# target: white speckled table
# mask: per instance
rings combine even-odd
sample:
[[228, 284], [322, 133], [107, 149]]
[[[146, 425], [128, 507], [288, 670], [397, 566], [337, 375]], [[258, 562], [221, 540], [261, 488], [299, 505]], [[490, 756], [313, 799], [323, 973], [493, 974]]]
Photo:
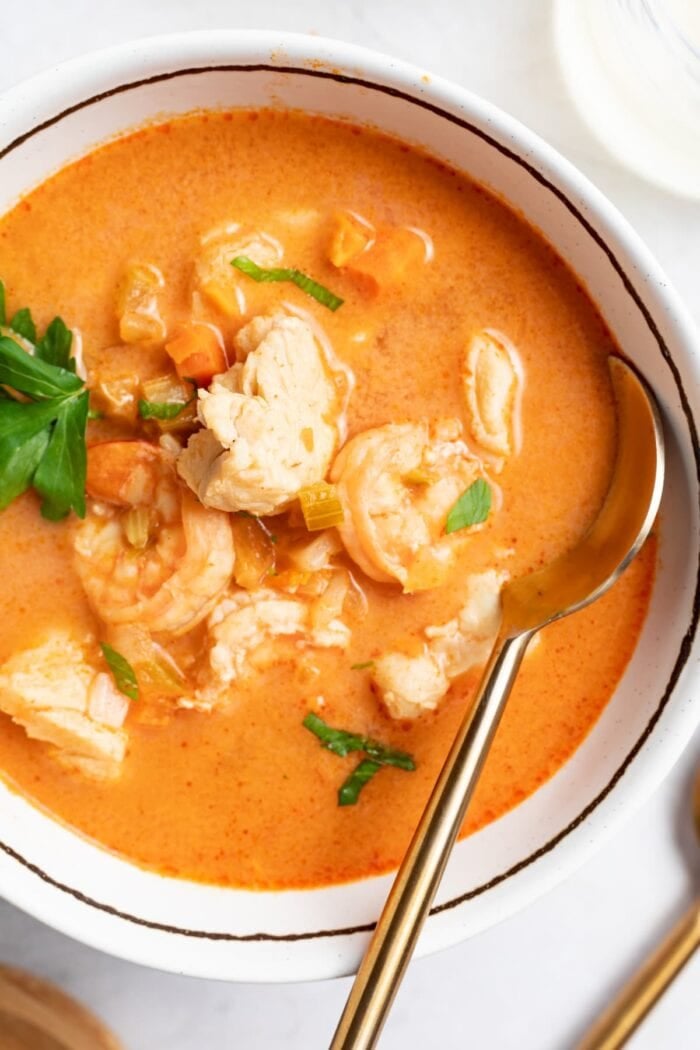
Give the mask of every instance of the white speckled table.
[[[515, 114], [569, 157], [616, 203], [648, 242], [700, 322], [700, 205], [681, 201], [651, 188], [616, 166], [584, 129], [564, 91], [551, 45], [549, 0], [437, 0], [426, 4], [413, 0], [196, 0], [25, 0], [14, 6], [3, 0], [3, 58], [0, 64], [0, 89], [64, 58], [117, 41], [164, 31], [220, 27], [271, 28], [318, 32], [393, 53], [464, 84]], [[700, 855], [691, 832], [688, 798], [694, 768], [700, 764], [700, 740], [697, 736], [664, 786], [584, 868], [544, 898], [504, 924], [455, 949], [413, 964], [381, 1044], [388, 1050], [408, 1050], [433, 1043], [443, 1050], [566, 1050], [700, 885]], [[348, 981], [278, 987], [217, 984], [152, 972], [102, 955], [59, 935], [0, 901], [0, 960], [47, 975], [86, 1002], [113, 1026], [130, 1050], [272, 1050], [319, 1050], [326, 1046], [348, 988]], [[688, 967], [630, 1044], [635, 1050], [696, 1050], [700, 1044], [700, 956]]]

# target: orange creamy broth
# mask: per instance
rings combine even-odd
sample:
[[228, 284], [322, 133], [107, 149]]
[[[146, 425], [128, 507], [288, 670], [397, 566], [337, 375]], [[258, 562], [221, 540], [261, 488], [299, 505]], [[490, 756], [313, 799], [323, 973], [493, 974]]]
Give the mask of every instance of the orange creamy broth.
[[[130, 749], [120, 780], [96, 784], [58, 766], [46, 751], [1, 715], [0, 766], [13, 784], [72, 825], [118, 852], [160, 870], [212, 882], [263, 887], [317, 885], [384, 870], [397, 863], [475, 684], [473, 675], [454, 686], [438, 712], [409, 725], [392, 722], [369, 691], [367, 673], [348, 669], [388, 648], [409, 648], [426, 624], [444, 622], [460, 608], [462, 577], [492, 565], [495, 551], [511, 551], [502, 563], [513, 575], [530, 570], [570, 546], [592, 520], [605, 494], [614, 454], [615, 418], [605, 357], [615, 349], [599, 315], [564, 264], [524, 221], [480, 188], [429, 158], [375, 132], [286, 112], [237, 113], [189, 117], [109, 144], [50, 179], [0, 221], [0, 272], [16, 305], [31, 303], [41, 323], [57, 313], [82, 329], [89, 366], [119, 341], [114, 308], [115, 287], [128, 260], [155, 263], [165, 274], [164, 314], [172, 325], [189, 314], [191, 268], [202, 233], [224, 222], [242, 221], [281, 239], [287, 261], [317, 278], [346, 300], [333, 315], [290, 286], [244, 284], [250, 315], [287, 301], [312, 311], [358, 379], [348, 413], [349, 434], [387, 422], [465, 414], [459, 371], [466, 341], [475, 329], [495, 327], [515, 342], [527, 376], [522, 405], [523, 447], [498, 477], [504, 504], [486, 528], [466, 541], [452, 586], [410, 597], [358, 575], [371, 605], [346, 652], [282, 649], [280, 662], [264, 674], [237, 686], [229, 714], [178, 712], [167, 725], [145, 725], [134, 706], [128, 721]], [[632, 653], [646, 610], [655, 568], [653, 544], [602, 602], [547, 631], [523, 670], [467, 820], [469, 831], [499, 816], [537, 788], [573, 753], [602, 710]], [[70, 562], [70, 525], [42, 522], [31, 494], [0, 515], [0, 659], [41, 640], [51, 624], [98, 632]], [[353, 208], [374, 221], [422, 227], [434, 238], [435, 258], [407, 288], [369, 300], [325, 259], [330, 215], [338, 208]], [[299, 723], [323, 696], [322, 716], [332, 724], [369, 733], [414, 753], [417, 772], [381, 770], [354, 808], [337, 808], [335, 791], [355, 760], [325, 753]], [[158, 371], [160, 355], [144, 354], [146, 372]], [[238, 325], [223, 323], [228, 339]]]

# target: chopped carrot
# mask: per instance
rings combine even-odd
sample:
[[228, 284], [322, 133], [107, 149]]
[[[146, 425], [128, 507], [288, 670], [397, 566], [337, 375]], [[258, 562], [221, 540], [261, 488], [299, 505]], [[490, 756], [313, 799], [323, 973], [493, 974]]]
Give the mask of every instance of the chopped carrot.
[[162, 452], [158, 447], [142, 440], [117, 440], [97, 443], [88, 447], [86, 488], [90, 498], [129, 507], [151, 504], [155, 495], [155, 489], [162, 472]]
[[423, 239], [416, 233], [404, 227], [388, 227], [378, 231], [373, 245], [350, 260], [345, 267], [346, 271], [354, 277], [365, 293], [374, 297], [384, 288], [401, 283], [412, 269], [422, 265], [425, 260], [425, 245]]
[[217, 332], [208, 325], [194, 323], [189, 325], [174, 339], [168, 342], [164, 348], [174, 363], [178, 374], [181, 378], [193, 380], [198, 386], [208, 386], [214, 376], [227, 370], [227, 363], [225, 353]]
[[369, 227], [362, 223], [353, 215], [346, 212], [339, 212], [334, 217], [333, 231], [328, 256], [332, 264], [337, 267], [344, 267], [356, 256], [365, 250], [372, 240], [373, 232]]

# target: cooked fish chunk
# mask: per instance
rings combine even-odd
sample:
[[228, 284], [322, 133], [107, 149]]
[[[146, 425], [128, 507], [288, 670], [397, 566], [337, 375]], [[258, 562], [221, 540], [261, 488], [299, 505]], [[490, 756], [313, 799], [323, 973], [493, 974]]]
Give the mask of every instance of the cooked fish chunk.
[[128, 708], [128, 699], [117, 691], [109, 675], [95, 670], [86, 662], [84, 649], [65, 633], [55, 633], [39, 646], [16, 653], [0, 667], [0, 709], [25, 729], [28, 736], [53, 745], [60, 761], [92, 775], [106, 778], [117, 777], [126, 752], [127, 734], [123, 727]]
[[205, 428], [193, 435], [178, 461], [178, 471], [205, 506], [227, 511], [244, 510], [257, 515], [271, 515], [284, 510], [303, 488], [324, 479], [338, 441], [339, 396], [333, 370], [311, 326], [299, 317], [278, 314], [271, 317], [257, 317], [239, 332], [235, 346], [247, 358], [215, 378], [209, 389], [199, 391], [198, 415]]
[[505, 337], [491, 330], [478, 331], [472, 338], [466, 352], [463, 380], [469, 418], [469, 427], [472, 438], [492, 459], [493, 468], [501, 469], [506, 458], [517, 449], [519, 442], [519, 402], [522, 383], [522, 370], [516, 350]]
[[464, 603], [457, 616], [442, 625], [426, 627], [422, 652], [413, 655], [391, 652], [377, 658], [372, 673], [373, 685], [393, 718], [412, 719], [429, 710], [435, 709], [448, 690], [451, 680], [471, 669], [487, 661], [499, 628], [501, 615], [500, 592], [506, 577], [494, 569], [470, 577]]
[[447, 514], [460, 495], [482, 472], [481, 463], [460, 439], [461, 425], [458, 420], [444, 420], [431, 425], [426, 422], [390, 424], [362, 432], [347, 443], [336, 458], [331, 475], [344, 511], [344, 521], [339, 527], [339, 533], [350, 556], [368, 576], [381, 582], [399, 581], [406, 591], [426, 589], [444, 582], [452, 562], [456, 540], [444, 534]]
[[209, 621], [210, 634], [213, 644], [210, 653], [210, 664], [218, 683], [227, 684], [278, 657], [277, 641], [285, 636], [306, 645], [324, 648], [345, 648], [350, 640], [350, 630], [337, 615], [331, 618], [319, 614], [317, 603], [264, 588], [253, 592], [240, 591], [222, 600], [211, 615]]

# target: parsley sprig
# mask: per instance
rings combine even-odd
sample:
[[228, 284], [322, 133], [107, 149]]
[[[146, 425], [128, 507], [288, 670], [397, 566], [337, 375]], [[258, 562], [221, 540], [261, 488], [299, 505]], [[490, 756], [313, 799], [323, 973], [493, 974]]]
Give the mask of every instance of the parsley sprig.
[[[72, 336], [62, 320], [55, 317], [40, 339], [29, 309], [23, 308], [15, 313], [8, 326], [6, 322], [4, 285], [0, 281], [0, 325], [6, 333], [0, 336], [0, 511], [32, 485], [42, 498], [41, 514], [49, 520], [59, 521], [73, 509], [81, 518], [85, 513], [86, 450], [85, 433], [89, 409], [87, 388], [74, 373], [74, 362], [70, 355]], [[13, 331], [34, 345], [34, 355], [30, 354], [12, 338]]]
[[353, 752], [363, 752], [366, 756], [346, 779], [338, 790], [338, 805], [343, 806], [356, 804], [363, 788], [383, 766], [391, 766], [406, 771], [414, 771], [416, 767], [415, 761], [410, 754], [387, 746], [372, 738], [331, 727], [313, 712], [309, 712], [301, 723], [320, 740], [321, 746], [342, 758]]

